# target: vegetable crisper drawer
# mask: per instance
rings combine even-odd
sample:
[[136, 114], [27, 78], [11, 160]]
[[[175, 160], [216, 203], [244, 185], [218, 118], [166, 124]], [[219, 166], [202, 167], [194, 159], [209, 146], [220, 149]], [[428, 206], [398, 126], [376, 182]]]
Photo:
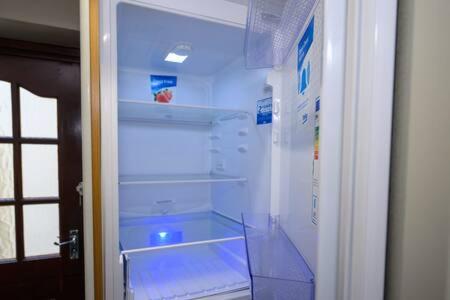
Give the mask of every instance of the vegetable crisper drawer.
[[124, 288], [127, 300], [151, 300], [174, 299], [181, 300], [194, 299], [249, 289], [249, 278], [242, 225], [219, 214], [212, 212], [134, 218], [121, 220], [120, 231], [120, 242], [124, 275]]
[[193, 299], [237, 291], [249, 288], [249, 280], [245, 257], [245, 248], [243, 240], [235, 240], [220, 243], [204, 244], [182, 247], [169, 248], [123, 255], [126, 297], [127, 300]]

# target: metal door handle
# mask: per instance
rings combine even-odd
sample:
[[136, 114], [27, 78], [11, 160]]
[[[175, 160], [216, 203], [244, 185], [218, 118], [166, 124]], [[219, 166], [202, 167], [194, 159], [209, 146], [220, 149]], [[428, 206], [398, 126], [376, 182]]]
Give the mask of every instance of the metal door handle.
[[54, 245], [59, 246], [67, 245], [68, 244], [75, 243], [76, 241], [76, 237], [74, 236], [69, 240], [61, 242], [54, 242]]
[[66, 241], [54, 242], [54, 245], [58, 246], [69, 245], [70, 260], [71, 259], [78, 259], [79, 257], [79, 231], [77, 230], [70, 230], [69, 234], [70, 238], [70, 239]]

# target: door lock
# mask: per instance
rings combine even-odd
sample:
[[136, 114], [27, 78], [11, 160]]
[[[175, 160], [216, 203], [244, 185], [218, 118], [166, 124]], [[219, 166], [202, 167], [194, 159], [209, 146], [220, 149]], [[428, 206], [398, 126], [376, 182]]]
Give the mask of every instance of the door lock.
[[70, 229], [69, 234], [70, 239], [66, 241], [64, 241], [54, 242], [54, 245], [59, 246], [69, 245], [69, 249], [70, 257], [71, 261], [79, 258], [79, 231], [77, 230], [71, 230]]

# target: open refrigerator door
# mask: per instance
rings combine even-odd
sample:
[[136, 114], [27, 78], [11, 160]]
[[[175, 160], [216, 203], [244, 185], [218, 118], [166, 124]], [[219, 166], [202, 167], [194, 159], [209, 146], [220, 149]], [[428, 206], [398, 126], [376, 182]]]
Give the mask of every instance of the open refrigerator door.
[[243, 221], [245, 232], [253, 299], [315, 299], [315, 275], [317, 270], [318, 244], [318, 228], [320, 220], [319, 207], [320, 195], [319, 191], [320, 177], [319, 171], [320, 153], [320, 105], [322, 81], [323, 39], [323, 1], [308, 0], [300, 1], [291, 1], [251, 0], [249, 4], [245, 45], [246, 68], [272, 68], [269, 80], [272, 84], [274, 105], [272, 131], [272, 182], [271, 209], [269, 214], [243, 214]]

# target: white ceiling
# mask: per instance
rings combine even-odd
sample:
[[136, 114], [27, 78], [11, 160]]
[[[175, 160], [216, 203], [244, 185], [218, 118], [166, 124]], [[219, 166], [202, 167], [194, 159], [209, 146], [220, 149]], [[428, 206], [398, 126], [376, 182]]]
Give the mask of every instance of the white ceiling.
[[[119, 67], [170, 72], [207, 76], [212, 75], [243, 54], [245, 32], [242, 28], [233, 27], [179, 15], [125, 4], [121, 4], [118, 9], [118, 53]], [[186, 42], [192, 44], [192, 52], [183, 64], [165, 62], [164, 59], [169, 51], [179, 42]]]
[[0, 37], [4, 38], [27, 41], [50, 44], [72, 47], [79, 47], [80, 39], [79, 25], [80, 21], [79, 0], [41, 0], [37, 1], [21, 0], [0, 0]]
[[80, 32], [77, 30], [72, 30], [56, 27], [42, 25], [40, 24], [24, 22], [13, 20], [0, 18], [0, 37], [9, 39], [18, 40], [55, 45], [78, 48], [80, 47]]
[[0, 18], [17, 21], [36, 24], [58, 28], [79, 31], [80, 16], [79, 3], [81, 1], [75, 0], [41, 0], [37, 1], [23, 0], [0, 0]]

